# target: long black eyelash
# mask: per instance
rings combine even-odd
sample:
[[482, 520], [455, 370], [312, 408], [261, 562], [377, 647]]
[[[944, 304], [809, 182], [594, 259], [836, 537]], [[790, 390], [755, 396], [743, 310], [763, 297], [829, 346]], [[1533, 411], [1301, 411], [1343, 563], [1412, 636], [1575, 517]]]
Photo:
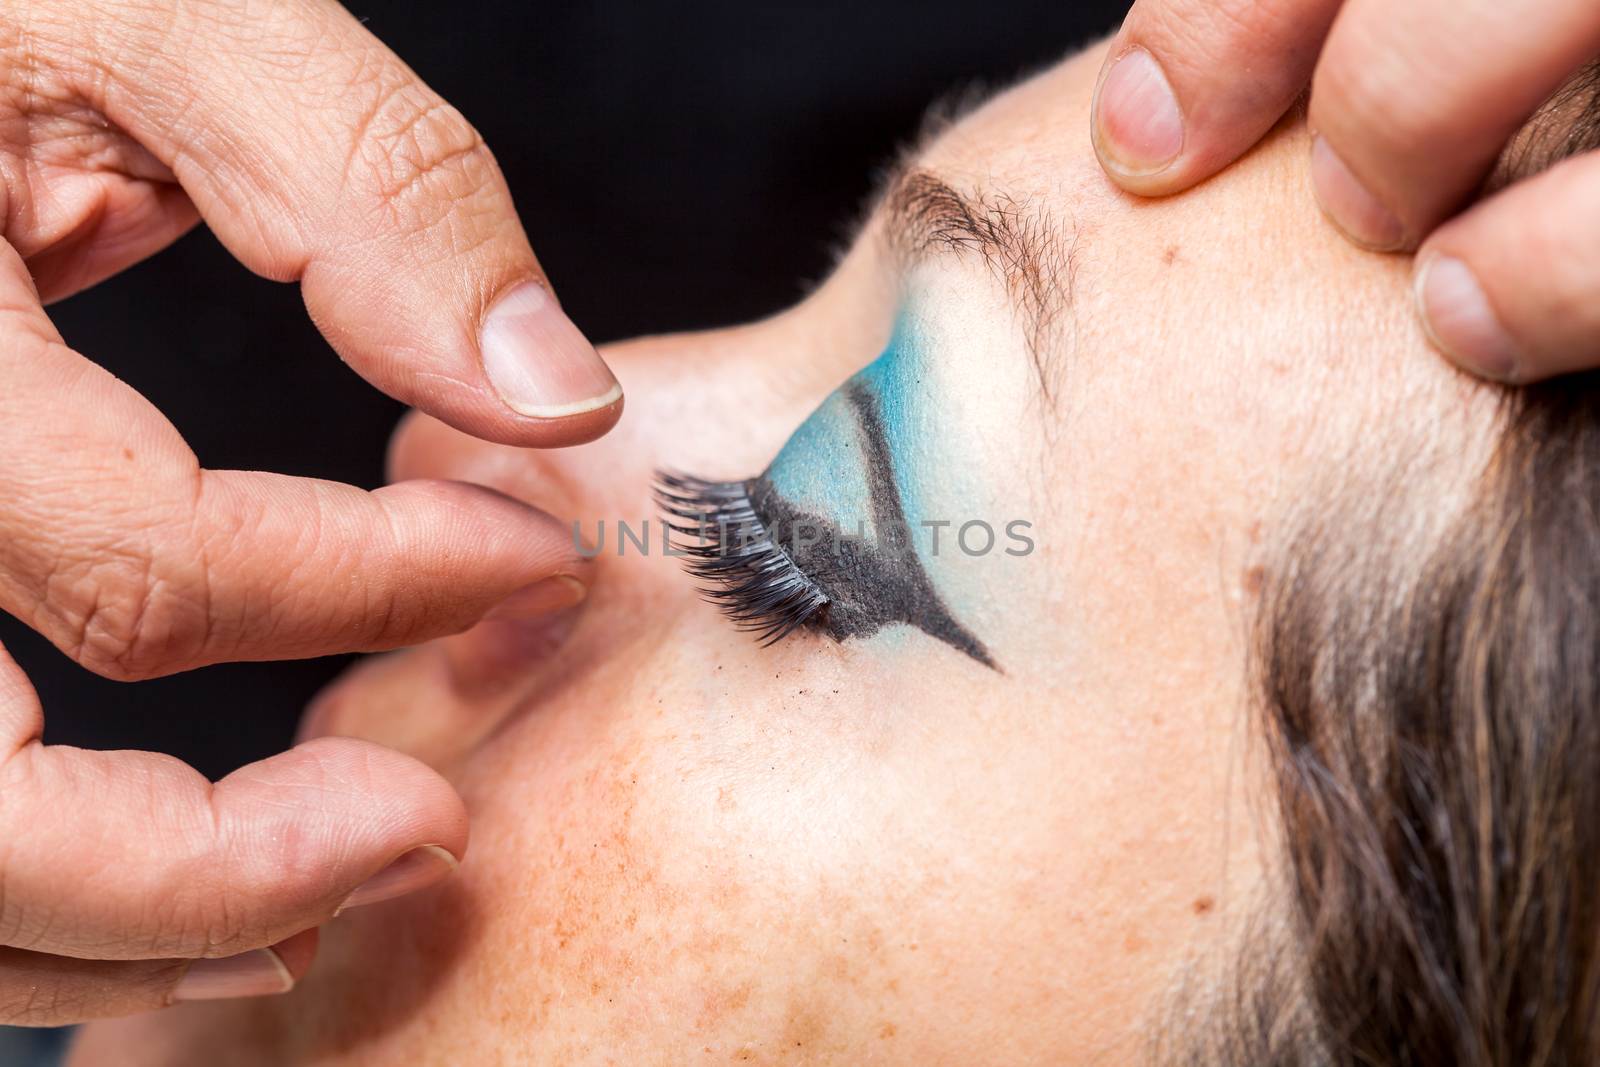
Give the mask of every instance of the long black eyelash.
[[744, 630], [755, 633], [763, 647], [775, 643], [801, 627], [820, 619], [830, 600], [796, 564], [770, 534], [751, 504], [748, 483], [710, 481], [677, 473], [657, 471], [654, 497], [665, 515], [673, 550], [684, 554], [688, 571], [703, 582], [699, 592]]

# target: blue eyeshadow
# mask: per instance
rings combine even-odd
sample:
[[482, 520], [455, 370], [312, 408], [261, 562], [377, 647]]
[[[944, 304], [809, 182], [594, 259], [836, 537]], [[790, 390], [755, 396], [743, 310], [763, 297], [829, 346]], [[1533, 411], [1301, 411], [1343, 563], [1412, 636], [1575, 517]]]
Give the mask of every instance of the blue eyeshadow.
[[871, 524], [873, 515], [860, 421], [851, 395], [862, 391], [874, 399], [893, 466], [893, 480], [907, 521], [915, 530], [926, 515], [914, 460], [938, 431], [926, 390], [921, 387], [928, 349], [909, 315], [901, 315], [882, 355], [829, 397], [794, 433], [762, 477], [792, 505], [831, 519], [848, 532], [855, 532], [860, 522]]
[[902, 315], [883, 354], [828, 398], [793, 435], [764, 474], [746, 485], [751, 506], [771, 537], [786, 550], [793, 564], [818, 586], [829, 602], [821, 625], [839, 639], [871, 636], [889, 625], [908, 624], [998, 670], [983, 644], [955, 619], [930, 581], [924, 559], [931, 542], [922, 524], [937, 517], [925, 513], [921, 485], [932, 476], [924, 457], [940, 432], [938, 401], [924, 381], [928, 369], [928, 346], [910, 316]]

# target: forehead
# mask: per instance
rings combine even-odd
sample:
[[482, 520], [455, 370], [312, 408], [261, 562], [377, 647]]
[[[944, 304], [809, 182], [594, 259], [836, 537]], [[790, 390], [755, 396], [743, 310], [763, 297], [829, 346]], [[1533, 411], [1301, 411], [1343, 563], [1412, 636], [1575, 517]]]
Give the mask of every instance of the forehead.
[[1064, 283], [1069, 314], [1051, 356], [1061, 363], [1068, 394], [1058, 424], [1079, 416], [1081, 433], [1058, 433], [1064, 443], [1081, 447], [1094, 423], [1089, 406], [1129, 427], [1148, 416], [1160, 423], [1153, 438], [1167, 452], [1184, 452], [1188, 430], [1201, 430], [1198, 452], [1223, 465], [1235, 457], [1253, 471], [1274, 465], [1285, 487], [1336, 453], [1356, 464], [1365, 453], [1376, 466], [1397, 448], [1449, 450], [1463, 438], [1478, 438], [1493, 417], [1495, 394], [1453, 370], [1429, 348], [1412, 308], [1409, 257], [1368, 254], [1341, 240], [1314, 204], [1307, 173], [1310, 141], [1301, 113], [1292, 113], [1255, 150], [1217, 177], [1184, 194], [1153, 201], [1124, 194], [1106, 179], [1092, 151], [1089, 116], [1105, 46], [1099, 43], [993, 97], [931, 141], [920, 164], [965, 191], [1004, 196], [1058, 229], [1072, 261]]
[[1000, 193], [1044, 211], [1054, 212], [1068, 201], [1078, 208], [1085, 199], [1096, 202], [1115, 200], [1117, 192], [1103, 176], [1092, 152], [1089, 118], [1094, 89], [1103, 49], [1097, 45], [994, 95], [933, 138], [922, 155], [923, 165], [959, 187]]
[[[1310, 141], [1300, 116], [1291, 116], [1244, 160], [1187, 194], [1162, 200], [1131, 198], [1106, 181], [1091, 150], [1089, 119], [1102, 52], [1097, 46], [995, 97], [930, 143], [919, 164], [965, 192], [1004, 197], [1049, 221], [1070, 251], [1065, 315], [1046, 360], [1059, 366], [1060, 398], [1043, 416], [1046, 457], [1035, 483], [1054, 527], [1068, 534], [1050, 575], [1073, 619], [1095, 621], [1091, 634], [1075, 623], [1069, 632], [1094, 647], [1096, 669], [1106, 671], [1105, 691], [1154, 697], [1163, 679], [1214, 686], [1220, 665], [1242, 665], [1236, 645], [1216, 638], [1218, 627], [1236, 625], [1258, 561], [1287, 525], [1320, 508], [1332, 524], [1357, 520], [1338, 511], [1343, 496], [1358, 500], [1407, 466], [1415, 493], [1453, 499], [1479, 468], [1494, 410], [1494, 395], [1456, 373], [1429, 350], [1411, 307], [1409, 260], [1354, 250], [1322, 220], [1306, 181]], [[992, 375], [992, 362], [967, 360], [960, 371], [975, 387]]]

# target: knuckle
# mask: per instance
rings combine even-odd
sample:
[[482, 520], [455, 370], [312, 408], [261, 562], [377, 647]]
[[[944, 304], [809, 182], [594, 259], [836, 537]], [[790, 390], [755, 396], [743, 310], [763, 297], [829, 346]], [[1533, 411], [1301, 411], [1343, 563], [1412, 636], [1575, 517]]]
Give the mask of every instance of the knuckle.
[[1208, 0], [1198, 3], [1147, 5], [1142, 2], [1135, 10], [1140, 18], [1139, 33], [1164, 45], [1163, 61], [1192, 64], [1198, 70], [1211, 70], [1216, 62], [1246, 55], [1274, 54], [1280, 59], [1285, 37], [1303, 20], [1303, 0]]
[[1269, 30], [1283, 21], [1285, 4], [1281, 2], [1254, 2], [1250, 0], [1213, 0], [1191, 14], [1201, 20], [1205, 37], [1232, 47], [1247, 45], [1259, 39], [1264, 31]]
[[1449, 93], [1433, 87], [1430, 73], [1402, 50], [1381, 46], [1353, 58], [1347, 45], [1330, 51], [1317, 68], [1312, 95], [1312, 126], [1361, 140], [1385, 155], [1410, 155], [1448, 129], [1452, 121]]
[[[393, 571], [373, 572], [373, 578], [351, 593], [360, 607], [348, 613], [363, 621], [360, 636], [363, 646], [369, 650], [387, 649], [412, 643], [436, 621], [431, 614], [440, 606], [424, 593], [427, 583], [423, 575], [412, 573], [402, 583]], [[375, 497], [383, 507], [382, 513], [387, 520], [383, 542], [387, 547], [403, 543], [406, 536], [399, 521], [388, 508], [386, 497]]]
[[58, 561], [46, 581], [45, 602], [51, 637], [77, 663], [112, 680], [127, 681], [146, 679], [186, 664], [205, 646], [211, 627], [204, 567], [180, 562], [175, 570], [158, 566], [152, 553], [120, 546], [82, 558]]
[[460, 112], [410, 76], [384, 73], [372, 77], [367, 107], [355, 127], [345, 182], [361, 201], [409, 229], [428, 229], [493, 188], [499, 171], [482, 137]]

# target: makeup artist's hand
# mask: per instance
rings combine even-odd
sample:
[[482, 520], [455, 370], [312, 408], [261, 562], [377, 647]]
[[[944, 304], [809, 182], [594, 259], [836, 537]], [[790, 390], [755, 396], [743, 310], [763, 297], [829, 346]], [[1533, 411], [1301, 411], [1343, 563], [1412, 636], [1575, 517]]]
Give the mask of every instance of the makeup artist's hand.
[[1514, 132], [1586, 62], [1600, 54], [1600, 3], [1585, 0], [1137, 0], [1111, 50], [1101, 81], [1093, 120], [1095, 148], [1112, 179], [1130, 191], [1148, 196], [1175, 193], [1209, 177], [1257, 143], [1311, 81], [1310, 126], [1318, 132], [1312, 167], [1316, 194], [1328, 215], [1358, 244], [1380, 250], [1417, 250], [1418, 300], [1434, 341], [1459, 364], [1492, 378], [1523, 381], [1600, 365], [1600, 155], [1573, 158], [1460, 214]]
[[[567, 527], [504, 496], [458, 483], [416, 482], [368, 493], [343, 485], [262, 473], [203, 470], [171, 424], [139, 394], [63, 343], [42, 307], [157, 252], [202, 218], [246, 267], [273, 279], [300, 281], [310, 313], [340, 355], [379, 388], [465, 431], [494, 441], [541, 446], [576, 443], [605, 432], [621, 409], [615, 379], [551, 298], [494, 161], [474, 130], [332, 0], [260, 2], [152, 0], [0, 0], [0, 605], [87, 668], [116, 679], [140, 679], [225, 660], [259, 660], [398, 646], [467, 628], [490, 609], [531, 614], [570, 601], [577, 586], [564, 579], [526, 591], [577, 566]], [[361, 741], [317, 740], [213, 783], [169, 757], [41, 745], [42, 711], [28, 681], [0, 651], [0, 1023], [52, 1024], [161, 1006], [176, 999], [282, 992], [310, 962], [316, 926], [344, 903], [367, 903], [443, 878], [466, 847], [465, 809], [446, 781], [420, 763]]]

